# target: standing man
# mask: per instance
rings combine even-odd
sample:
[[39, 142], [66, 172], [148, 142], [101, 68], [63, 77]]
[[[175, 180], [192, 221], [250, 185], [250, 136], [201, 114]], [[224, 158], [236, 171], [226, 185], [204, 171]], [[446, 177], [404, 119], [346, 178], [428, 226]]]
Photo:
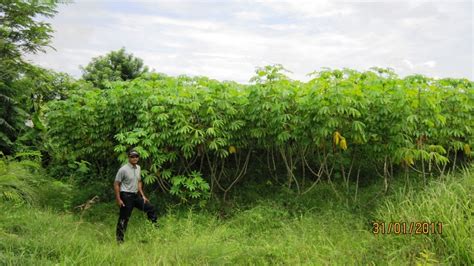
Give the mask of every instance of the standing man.
[[157, 217], [154, 208], [146, 197], [143, 191], [143, 186], [140, 173], [141, 168], [138, 164], [139, 157], [139, 153], [134, 150], [128, 151], [128, 163], [120, 168], [117, 173], [114, 184], [114, 188], [116, 199], [116, 201], [120, 208], [120, 213], [116, 230], [116, 237], [118, 242], [121, 243], [124, 241], [124, 236], [130, 216], [134, 207], [146, 212], [148, 218], [152, 223], [156, 223]]

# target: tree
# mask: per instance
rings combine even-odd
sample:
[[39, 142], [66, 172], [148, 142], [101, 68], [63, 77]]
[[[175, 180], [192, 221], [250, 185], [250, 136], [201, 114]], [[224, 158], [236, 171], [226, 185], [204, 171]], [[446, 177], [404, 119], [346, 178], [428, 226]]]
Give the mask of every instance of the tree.
[[71, 92], [76, 91], [81, 88], [86, 88], [90, 85], [85, 82], [79, 82], [69, 75], [65, 73], [57, 72], [36, 66], [30, 66], [30, 70], [25, 73], [18, 79], [12, 83], [12, 88], [17, 91], [22, 91], [21, 96], [15, 99], [25, 112], [25, 118], [20, 122], [25, 123], [24, 120], [27, 119], [29, 126], [20, 132], [15, 143], [15, 152], [20, 152], [23, 150], [29, 150], [33, 149], [43, 151], [47, 150], [44, 145], [46, 129], [43, 123], [45, 104], [50, 101], [57, 100], [63, 100], [67, 98]]
[[12, 153], [12, 144], [17, 137], [20, 129], [25, 126], [24, 123], [26, 112], [21, 108], [17, 99], [22, 98], [25, 90], [15, 87], [14, 83], [26, 73], [32, 70], [32, 66], [23, 59], [24, 54], [31, 53], [44, 52], [44, 48], [50, 44], [53, 30], [49, 23], [38, 21], [38, 16], [49, 17], [54, 17], [57, 1], [53, 0], [49, 1], [32, 1], [10, 0], [2, 0], [0, 3], [0, 110], [0, 151], [6, 154]]
[[92, 83], [97, 87], [105, 90], [107, 81], [122, 81], [135, 79], [144, 73], [148, 72], [148, 68], [143, 64], [143, 60], [125, 52], [125, 48], [118, 49], [120, 50], [110, 52], [104, 56], [95, 57], [86, 67], [82, 67], [83, 75], [83, 79]]

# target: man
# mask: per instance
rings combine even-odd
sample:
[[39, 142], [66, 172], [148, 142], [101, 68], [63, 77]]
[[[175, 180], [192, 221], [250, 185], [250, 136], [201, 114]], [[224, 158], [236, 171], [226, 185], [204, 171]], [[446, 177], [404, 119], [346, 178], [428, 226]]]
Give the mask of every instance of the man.
[[152, 223], [156, 223], [157, 217], [154, 208], [150, 203], [143, 191], [143, 186], [140, 173], [141, 168], [138, 164], [139, 157], [139, 153], [134, 150], [128, 151], [128, 163], [120, 168], [117, 173], [114, 184], [114, 188], [116, 199], [116, 201], [120, 208], [120, 213], [116, 230], [116, 237], [118, 242], [121, 243], [124, 241], [124, 236], [130, 216], [134, 207], [146, 212], [148, 218]]

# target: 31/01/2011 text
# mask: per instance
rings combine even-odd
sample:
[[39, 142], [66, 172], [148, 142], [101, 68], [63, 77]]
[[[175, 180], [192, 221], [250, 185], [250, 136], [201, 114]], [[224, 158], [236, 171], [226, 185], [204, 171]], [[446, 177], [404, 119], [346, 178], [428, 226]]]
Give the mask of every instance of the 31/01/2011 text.
[[438, 234], [442, 234], [443, 225], [442, 222], [372, 222], [372, 232], [375, 234], [394, 234], [398, 235], [402, 234], [411, 235], [419, 235]]

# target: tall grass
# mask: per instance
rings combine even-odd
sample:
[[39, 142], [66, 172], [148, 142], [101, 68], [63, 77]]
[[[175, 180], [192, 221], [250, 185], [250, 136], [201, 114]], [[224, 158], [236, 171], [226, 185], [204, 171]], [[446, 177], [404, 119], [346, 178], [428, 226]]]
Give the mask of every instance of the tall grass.
[[400, 247], [393, 255], [401, 255], [411, 253], [415, 250], [423, 253], [423, 249], [428, 250], [448, 263], [474, 265], [474, 203], [473, 199], [474, 193], [474, 173], [467, 167], [461, 174], [448, 176], [444, 180], [432, 181], [424, 191], [408, 190], [404, 188], [399, 188], [394, 195], [385, 201], [382, 207], [376, 210], [376, 216], [379, 220], [388, 222], [403, 221], [411, 222], [418, 221], [442, 223], [442, 234], [419, 235], [412, 237], [401, 237], [388, 239]]
[[[224, 219], [217, 212], [206, 210], [169, 209], [159, 220], [159, 228], [152, 227], [141, 212], [134, 210], [123, 245], [116, 245], [114, 233], [117, 216], [116, 208], [112, 202], [99, 203], [80, 214], [62, 213], [49, 209], [41, 209], [34, 206], [14, 206], [7, 204], [0, 204], [0, 265], [160, 265], [177, 264], [181, 265], [288, 264], [316, 264], [320, 265], [361, 264], [451, 264], [468, 265], [473, 263], [473, 234], [472, 197], [474, 190], [474, 176], [466, 171], [462, 176], [452, 176], [445, 180], [431, 182], [429, 186], [421, 190], [398, 190], [390, 196], [380, 199], [368, 217], [365, 212], [356, 212], [340, 203], [324, 183], [305, 198], [284, 200], [284, 192], [277, 198], [261, 199], [257, 202], [244, 204]], [[439, 221], [444, 223], [443, 235], [373, 235], [371, 225], [372, 220], [383, 221]], [[360, 193], [367, 193], [374, 188], [370, 187]]]
[[81, 221], [70, 215], [59, 215], [53, 212], [27, 208], [7, 209], [3, 206], [0, 211], [7, 213], [0, 220], [1, 249], [3, 255], [0, 262], [12, 265], [70, 263], [90, 265], [137, 265], [176, 264], [249, 264], [282, 263], [299, 264], [317, 261], [326, 264], [337, 262], [344, 263], [351, 263], [355, 260], [363, 261], [357, 255], [371, 239], [371, 234], [363, 228], [361, 220], [350, 215], [330, 212], [299, 217], [288, 217], [283, 209], [261, 205], [241, 213], [226, 221], [222, 221], [208, 213], [168, 214], [160, 220], [161, 227], [156, 229], [147, 222], [141, 214], [134, 213], [127, 232], [125, 244], [118, 246], [114, 240], [115, 216], [100, 223], [90, 223]]
[[5, 159], [0, 159], [0, 201], [9, 201], [17, 204], [20, 203], [25, 203], [32, 204], [38, 196], [37, 190], [34, 188], [38, 181], [34, 177], [34, 175], [29, 167], [35, 168], [33, 170], [39, 169], [39, 165], [31, 161], [13, 162], [9, 162]]
[[35, 160], [25, 160], [18, 161], [11, 158], [0, 158], [0, 204], [17, 205], [47, 206], [58, 210], [63, 210], [70, 207], [71, 186], [52, 178], [46, 176], [44, 170], [41, 166], [39, 161]]

